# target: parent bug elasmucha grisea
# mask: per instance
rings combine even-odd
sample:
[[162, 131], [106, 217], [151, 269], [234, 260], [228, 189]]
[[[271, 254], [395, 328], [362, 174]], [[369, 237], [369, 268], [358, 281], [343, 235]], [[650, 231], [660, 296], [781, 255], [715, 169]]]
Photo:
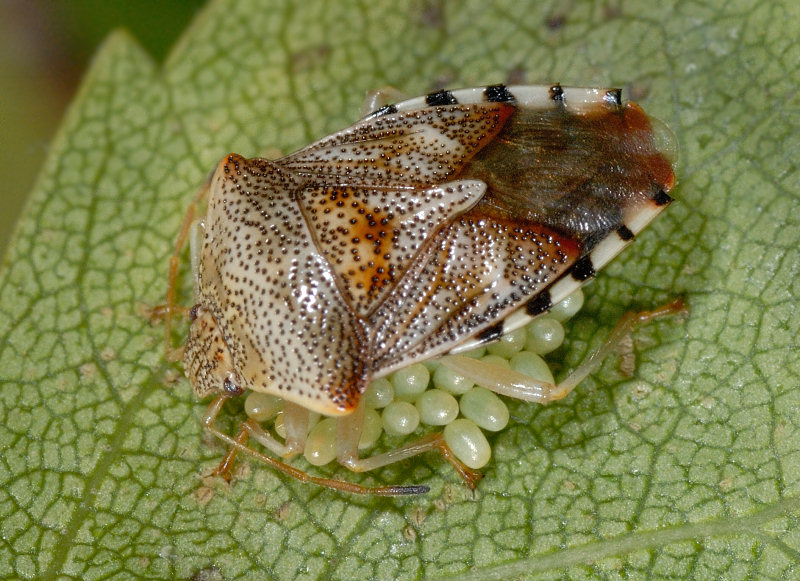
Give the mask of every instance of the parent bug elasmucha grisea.
[[[360, 458], [359, 445], [365, 418], [364, 394], [370, 382], [408, 365], [438, 357], [451, 370], [498, 394], [543, 403], [563, 397], [581, 381], [636, 323], [683, 309], [681, 302], [624, 318], [605, 345], [559, 385], [458, 354], [496, 339], [551, 309], [604, 266], [671, 202], [675, 148], [671, 132], [632, 103], [622, 104], [619, 90], [497, 85], [436, 93], [380, 108], [351, 126], [279, 160], [247, 159], [233, 153], [224, 158], [208, 181], [206, 216], [191, 229], [192, 213], [188, 215], [172, 261], [166, 316], [180, 311], [173, 303], [178, 251], [189, 236], [196, 287], [188, 339], [183, 350], [170, 351], [173, 359], [180, 359], [198, 397], [215, 396], [204, 418], [205, 427], [232, 448], [221, 467], [224, 471], [238, 451], [245, 452], [298, 479], [349, 492], [391, 495], [423, 493], [428, 487], [413, 485], [367, 488], [341, 480], [313, 476], [283, 461], [304, 452], [318, 414], [336, 419], [328, 421], [332, 458], [353, 471], [373, 470], [429, 450], [439, 450], [471, 486], [479, 476], [454, 453], [441, 433], [433, 433], [380, 454]], [[282, 406], [282, 437], [252, 418], [242, 423], [238, 436], [230, 437], [214, 425], [225, 400], [246, 392], [259, 392], [278, 397]], [[248, 438], [259, 442], [272, 456], [245, 445]]]

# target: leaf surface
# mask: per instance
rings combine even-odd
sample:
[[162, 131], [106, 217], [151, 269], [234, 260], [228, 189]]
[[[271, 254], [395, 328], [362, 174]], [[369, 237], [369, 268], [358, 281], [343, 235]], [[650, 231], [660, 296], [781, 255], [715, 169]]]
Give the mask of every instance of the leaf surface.
[[[0, 274], [0, 451], [0, 578], [258, 578], [402, 579], [435, 578], [727, 578], [789, 578], [800, 558], [800, 358], [797, 353], [800, 244], [797, 153], [800, 149], [799, 9], [794, 2], [627, 2], [620, 4], [420, 1], [348, 3], [217, 0], [197, 18], [162, 66], [156, 66], [124, 32], [111, 36], [97, 56], [53, 146]], [[468, 493], [445, 463], [432, 455], [365, 475], [328, 472], [367, 483], [425, 483], [433, 490], [422, 498], [386, 499], [345, 496], [287, 480], [258, 465], [242, 462], [233, 486], [204, 477], [224, 451], [204, 441], [199, 421], [204, 408], [163, 355], [160, 330], [144, 318], [145, 307], [163, 301], [168, 256], [191, 196], [218, 159], [232, 150], [250, 157], [277, 149], [285, 154], [356, 120], [366, 90], [392, 85], [413, 96], [436, 88], [507, 82], [552, 83], [617, 86], [674, 129], [682, 151], [677, 202], [587, 289], [588, 304], [568, 329], [570, 341], [559, 353], [564, 369], [575, 366], [628, 308], [653, 306], [684, 292], [692, 309], [687, 321], [662, 320], [635, 332], [635, 375], [625, 378], [613, 358], [563, 402], [545, 408], [514, 403], [510, 427], [492, 438], [494, 456], [475, 494]]]

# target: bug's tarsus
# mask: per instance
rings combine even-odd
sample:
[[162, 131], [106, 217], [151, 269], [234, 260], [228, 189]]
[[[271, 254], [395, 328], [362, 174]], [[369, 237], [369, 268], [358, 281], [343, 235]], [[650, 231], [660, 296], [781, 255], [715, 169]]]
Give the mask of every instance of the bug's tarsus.
[[405, 486], [390, 486], [381, 488], [380, 490], [385, 493], [377, 494], [383, 496], [396, 496], [426, 494], [431, 490], [427, 485], [407, 485]]
[[[232, 446], [227, 453], [222, 459], [219, 464], [211, 474], [216, 477], [221, 477], [227, 482], [231, 482], [232, 478], [232, 470], [238, 454], [238, 448]], [[234, 440], [244, 445], [248, 438], [248, 434], [246, 430], [242, 428], [234, 438]]]
[[689, 314], [690, 310], [684, 294], [671, 301], [654, 309], [649, 311], [644, 311], [634, 312], [634, 315], [638, 317], [637, 323], [641, 323], [645, 322], [666, 316], [685, 316]]

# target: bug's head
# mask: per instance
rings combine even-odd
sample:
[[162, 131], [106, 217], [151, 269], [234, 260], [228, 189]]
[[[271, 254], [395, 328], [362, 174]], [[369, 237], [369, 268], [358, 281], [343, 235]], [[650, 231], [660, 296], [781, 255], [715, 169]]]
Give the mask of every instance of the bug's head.
[[184, 352], [183, 362], [185, 373], [196, 395], [201, 398], [214, 394], [239, 395], [245, 391], [235, 371], [230, 351], [212, 314], [199, 303], [191, 309], [191, 324]]

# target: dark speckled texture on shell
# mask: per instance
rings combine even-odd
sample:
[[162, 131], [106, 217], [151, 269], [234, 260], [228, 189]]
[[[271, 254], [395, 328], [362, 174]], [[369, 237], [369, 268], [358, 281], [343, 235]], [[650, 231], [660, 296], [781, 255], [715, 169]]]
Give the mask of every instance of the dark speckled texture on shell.
[[[232, 153], [221, 162], [211, 181], [196, 293], [201, 315], [193, 323], [185, 353], [185, 367], [199, 396], [222, 390], [221, 379], [240, 388], [271, 393], [323, 413], [335, 415], [353, 410], [371, 377], [447, 351], [497, 323], [553, 285], [577, 263], [601, 266], [631, 238], [615, 235], [614, 244], [604, 244], [610, 233], [624, 232], [641, 212], [657, 213], [655, 199], [675, 181], [668, 159], [657, 150], [647, 118], [636, 105], [624, 107], [601, 91], [571, 108], [574, 89], [564, 89], [560, 99], [554, 102], [549, 88], [494, 88], [447, 93], [447, 99], [412, 100], [381, 111], [282, 160], [246, 159]], [[603, 249], [601, 258], [591, 253], [595, 247]]]

